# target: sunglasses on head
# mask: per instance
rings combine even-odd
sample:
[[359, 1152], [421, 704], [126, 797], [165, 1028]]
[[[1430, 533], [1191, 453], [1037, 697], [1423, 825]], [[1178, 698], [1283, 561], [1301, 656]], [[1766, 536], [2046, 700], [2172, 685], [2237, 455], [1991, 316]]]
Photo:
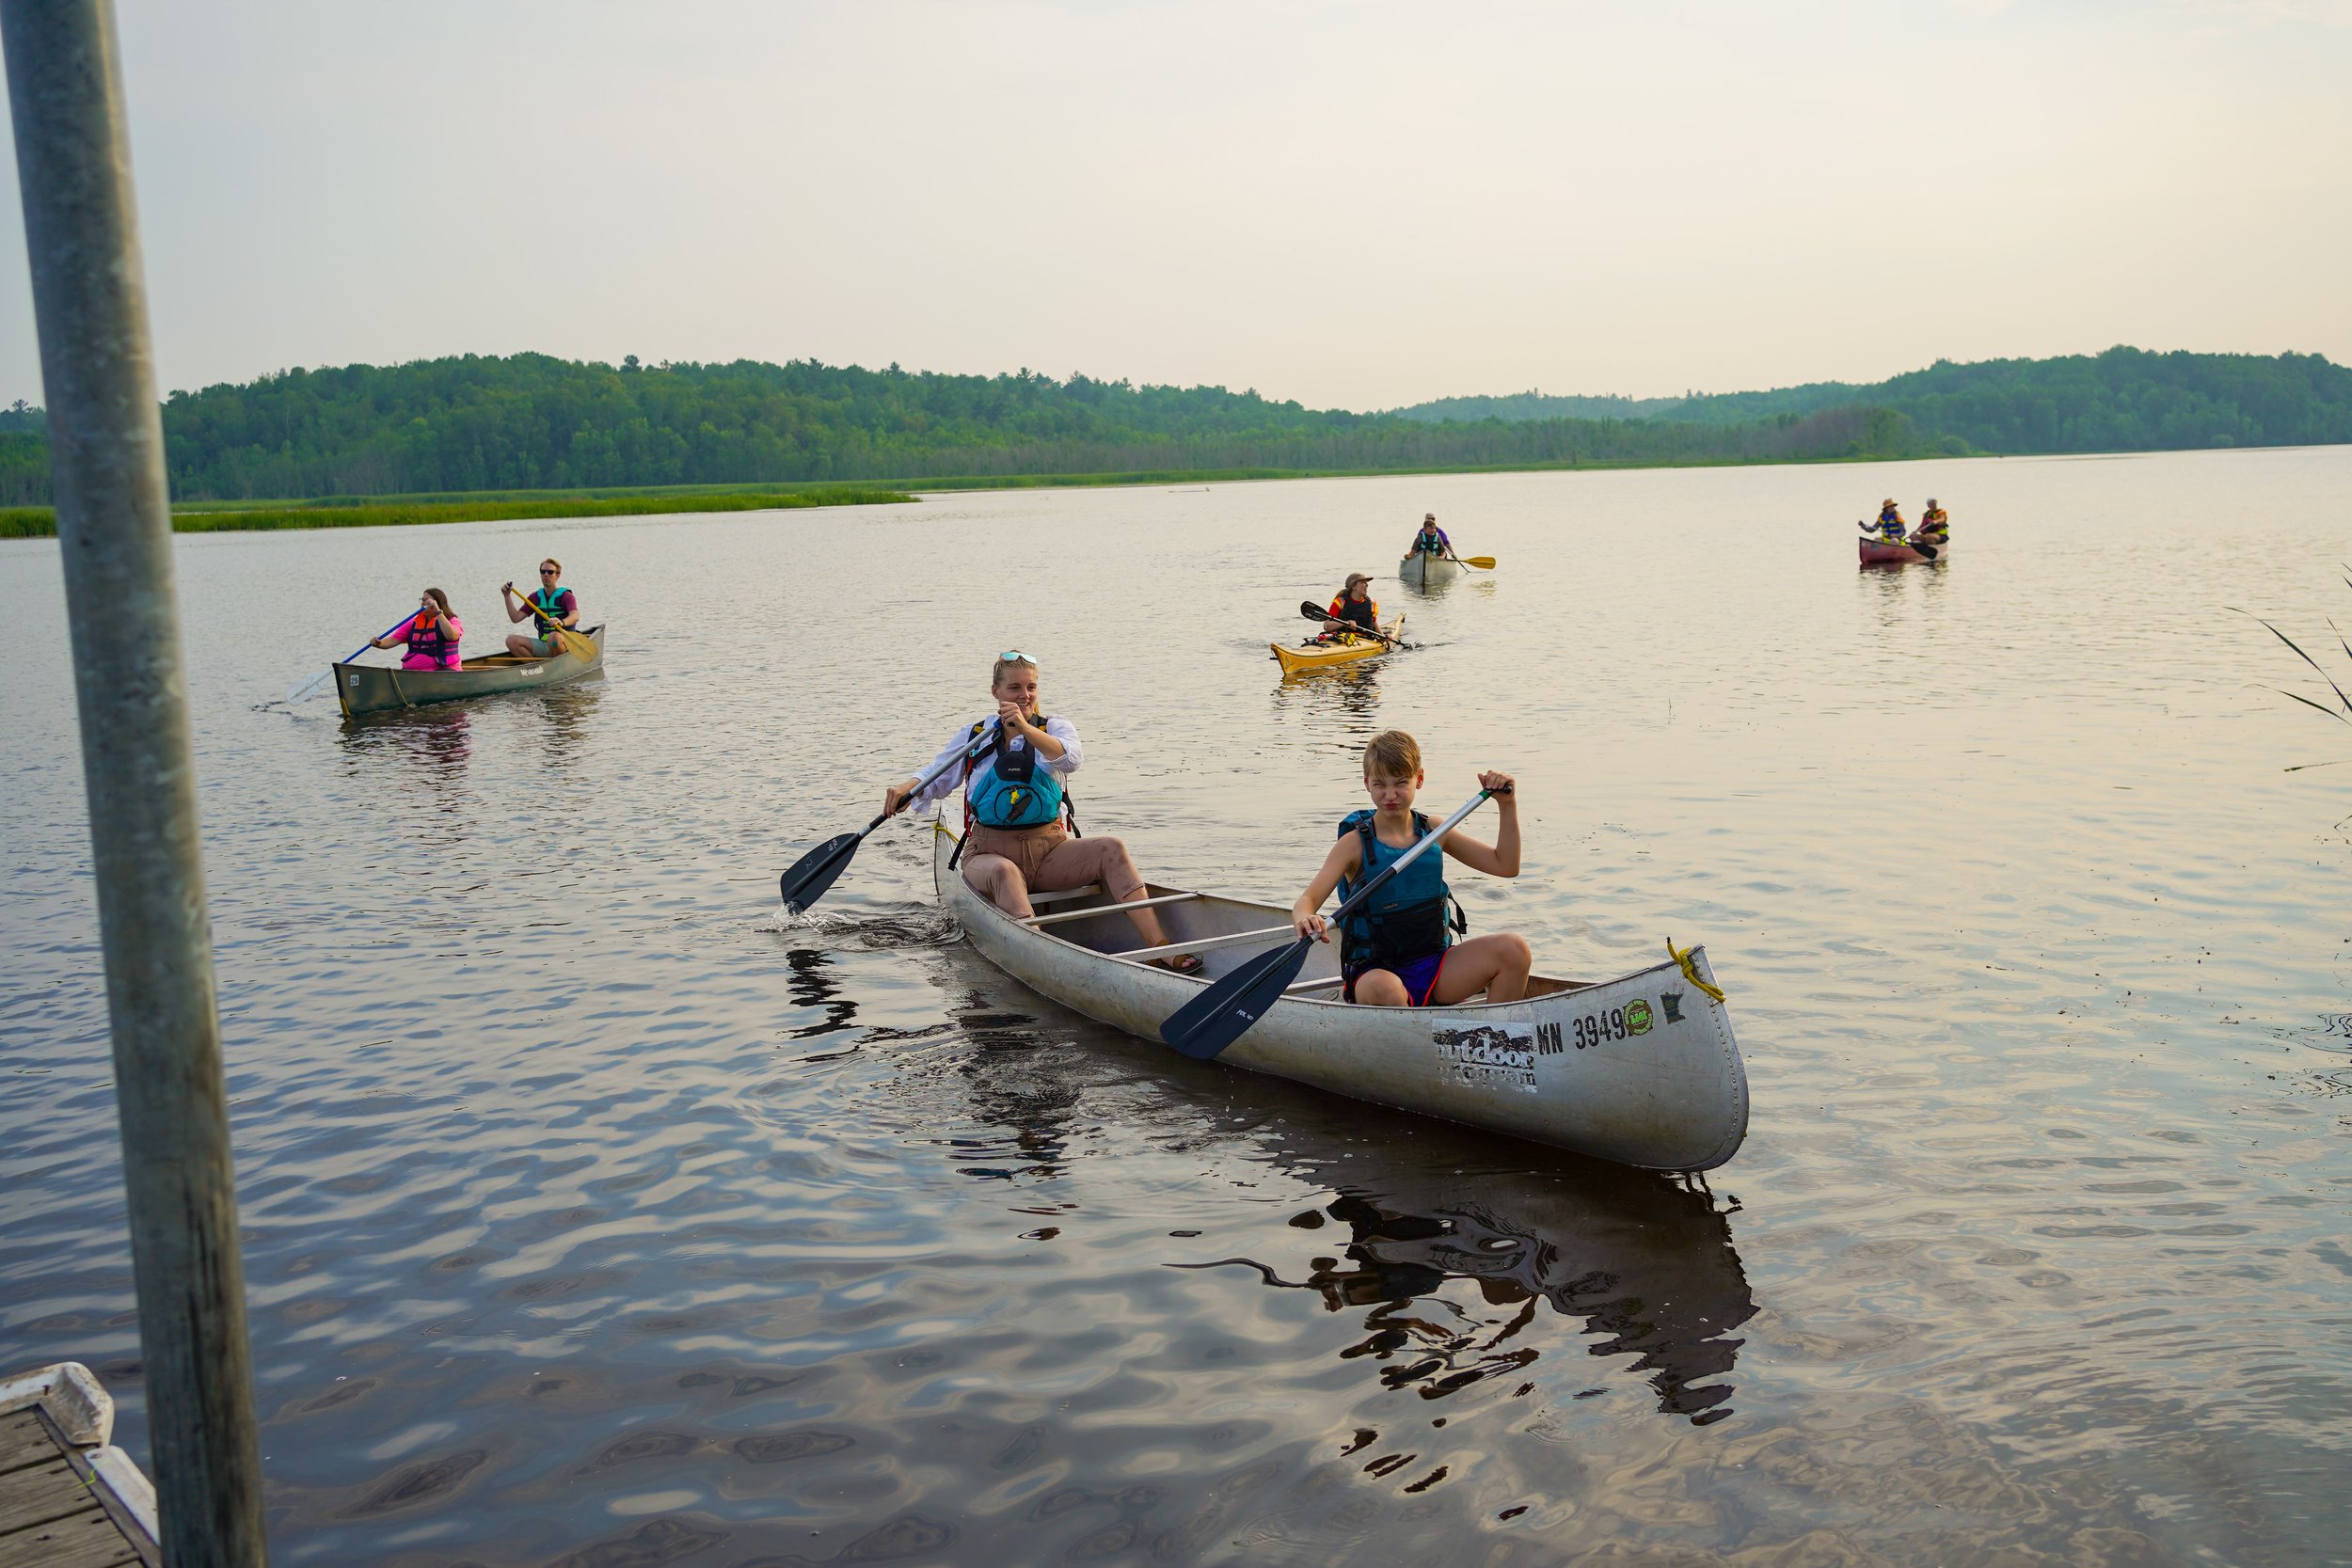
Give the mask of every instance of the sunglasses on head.
[[1005, 650], [998, 653], [997, 657], [1000, 662], [1012, 662], [1034, 663], [1035, 661], [1031, 657], [1019, 650]]

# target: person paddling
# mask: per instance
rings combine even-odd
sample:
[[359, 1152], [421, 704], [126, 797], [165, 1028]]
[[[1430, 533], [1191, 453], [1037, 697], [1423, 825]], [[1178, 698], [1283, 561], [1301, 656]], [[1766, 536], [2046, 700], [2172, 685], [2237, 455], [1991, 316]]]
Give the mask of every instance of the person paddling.
[[452, 614], [446, 594], [437, 586], [423, 589], [418, 610], [403, 626], [384, 637], [373, 640], [371, 646], [387, 649], [405, 644], [407, 651], [400, 666], [405, 670], [455, 670], [461, 668], [460, 643], [463, 633], [462, 624]]
[[[1440, 853], [1424, 853], [1397, 875], [1341, 926], [1341, 964], [1346, 1000], [1366, 1006], [1422, 1006], [1463, 1002], [1484, 990], [1489, 1002], [1511, 1002], [1525, 996], [1533, 953], [1524, 937], [1506, 932], [1453, 942], [1467, 927], [1445, 882]], [[1363, 751], [1363, 782], [1374, 809], [1354, 811], [1338, 823], [1337, 841], [1290, 912], [1298, 937], [1328, 942], [1330, 926], [1317, 911], [1336, 889], [1342, 901], [1431, 832], [1431, 822], [1412, 805], [1425, 779], [1420, 748], [1410, 734], [1393, 729], [1374, 737]], [[1489, 769], [1478, 775], [1482, 788], [1491, 792], [1501, 813], [1497, 842], [1490, 847], [1456, 828], [1437, 848], [1470, 868], [1508, 879], [1519, 874], [1520, 838], [1514, 782], [1508, 773]]]
[[1873, 531], [1886, 543], [1899, 545], [1905, 543], [1906, 526], [1893, 497], [1883, 500], [1882, 512], [1871, 529], [1866, 529], [1866, 533]]
[[[887, 787], [882, 806], [885, 816], [895, 814], [906, 800], [937, 801], [961, 787], [966, 796], [962, 873], [968, 884], [1015, 919], [1031, 917], [1030, 892], [1062, 891], [1099, 882], [1114, 901], [1129, 902], [1145, 897], [1146, 884], [1120, 839], [1075, 836], [1064, 780], [1080, 767], [1084, 749], [1074, 725], [1065, 717], [1040, 714], [1038, 663], [1017, 649], [998, 654], [990, 681], [1001, 737], [959, 769], [947, 765], [986, 735], [991, 720], [977, 721], [953, 737], [923, 772], [939, 776], [921, 788], [919, 774]], [[1146, 946], [1166, 945], [1168, 939], [1153, 909], [1128, 911]], [[1198, 955], [1184, 954], [1152, 961], [1160, 967], [1189, 974], [1203, 967]]]
[[580, 609], [574, 593], [561, 586], [561, 562], [549, 557], [539, 564], [540, 585], [527, 598], [519, 595], [511, 580], [501, 586], [502, 599], [511, 623], [532, 620], [538, 636], [510, 634], [505, 641], [509, 654], [521, 658], [549, 658], [564, 652], [564, 640], [556, 634], [555, 626], [576, 630]]
[[1449, 559], [1456, 559], [1449, 538], [1438, 525], [1434, 514], [1426, 514], [1422, 525], [1407, 551], [1408, 555], [1417, 553]]
[[1917, 528], [1911, 536], [1912, 542], [1940, 546], [1948, 543], [1949, 533], [1948, 515], [1934, 498], [1930, 498]]
[[1342, 623], [1342, 626], [1327, 629], [1318, 640], [1327, 641], [1350, 636], [1349, 626], [1377, 635], [1381, 630], [1376, 602], [1371, 598], [1369, 591], [1370, 576], [1357, 571], [1349, 575], [1342, 591], [1330, 603], [1327, 613], [1331, 620]]

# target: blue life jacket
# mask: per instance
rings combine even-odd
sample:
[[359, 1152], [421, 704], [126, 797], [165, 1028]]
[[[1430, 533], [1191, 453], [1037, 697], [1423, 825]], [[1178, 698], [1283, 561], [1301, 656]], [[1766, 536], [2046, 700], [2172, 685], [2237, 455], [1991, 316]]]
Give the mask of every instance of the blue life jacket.
[[[1375, 968], [1389, 968], [1445, 949], [1468, 925], [1444, 880], [1442, 846], [1433, 846], [1340, 923], [1342, 972], [1351, 975]], [[1343, 877], [1336, 893], [1342, 904], [1365, 882], [1406, 851], [1381, 842], [1375, 828], [1375, 812], [1361, 808], [1341, 820], [1337, 836], [1359, 835], [1361, 867], [1353, 877]], [[1418, 810], [1411, 815], [1416, 840], [1428, 834], [1432, 823]]]
[[[1025, 742], [1017, 749], [999, 743], [993, 762], [983, 770], [972, 760], [965, 763], [965, 779], [972, 784], [965, 799], [974, 820], [986, 827], [1002, 830], [1041, 827], [1061, 819], [1067, 796], [1059, 775], [1040, 762], [1035, 748]], [[986, 729], [986, 720], [973, 725], [970, 734], [975, 739]], [[1032, 724], [1041, 730], [1050, 720], [1041, 715]]]
[[1905, 531], [1899, 515], [1890, 511], [1883, 511], [1876, 524], [1877, 531], [1887, 542], [1901, 543], [1905, 537]]

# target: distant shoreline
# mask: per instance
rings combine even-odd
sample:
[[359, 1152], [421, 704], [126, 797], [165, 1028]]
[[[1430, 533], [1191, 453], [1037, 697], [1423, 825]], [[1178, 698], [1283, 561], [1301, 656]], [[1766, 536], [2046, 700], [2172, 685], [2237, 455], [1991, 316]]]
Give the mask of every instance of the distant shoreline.
[[[255, 531], [441, 524], [445, 523], [755, 511], [914, 502], [918, 498], [903, 490], [829, 486], [781, 492], [648, 493], [630, 496], [494, 492], [472, 498], [364, 500], [341, 499], [262, 504], [203, 503], [173, 508], [175, 532]], [[53, 507], [0, 509], [0, 538], [46, 538], [56, 534]]]

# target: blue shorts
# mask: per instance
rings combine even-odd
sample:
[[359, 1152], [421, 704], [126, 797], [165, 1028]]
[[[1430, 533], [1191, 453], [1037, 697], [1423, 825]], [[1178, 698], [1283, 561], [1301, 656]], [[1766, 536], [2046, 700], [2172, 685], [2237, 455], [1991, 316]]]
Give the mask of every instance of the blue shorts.
[[[1396, 964], [1376, 966], [1395, 974], [1404, 983], [1411, 1006], [1427, 1006], [1449, 949], [1441, 949]], [[1358, 980], [1372, 970], [1368, 968], [1346, 975], [1343, 995], [1350, 1004], [1356, 1001], [1355, 990]]]

